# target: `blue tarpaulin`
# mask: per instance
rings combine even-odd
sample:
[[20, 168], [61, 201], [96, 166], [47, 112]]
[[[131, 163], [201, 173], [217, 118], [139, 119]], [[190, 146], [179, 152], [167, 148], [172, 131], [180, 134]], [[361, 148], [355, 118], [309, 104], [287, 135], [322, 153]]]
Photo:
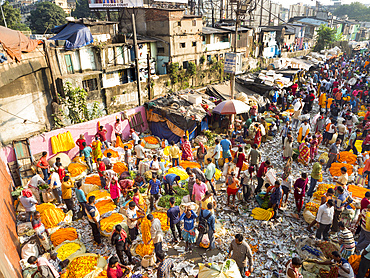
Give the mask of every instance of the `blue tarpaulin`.
[[84, 24], [76, 23], [68, 23], [54, 28], [50, 31], [58, 34], [50, 39], [52, 40], [66, 40], [65, 49], [68, 50], [76, 49], [92, 43], [93, 39], [92, 35], [90, 31]]
[[[175, 141], [173, 142], [177, 143], [180, 141], [181, 137], [178, 136], [171, 131], [168, 126], [166, 122], [149, 122], [149, 128], [151, 132], [153, 135], [158, 137], [161, 139], [167, 139], [168, 142]], [[195, 138], [196, 130], [195, 125], [190, 134], [189, 133], [189, 138], [190, 140], [194, 138]]]

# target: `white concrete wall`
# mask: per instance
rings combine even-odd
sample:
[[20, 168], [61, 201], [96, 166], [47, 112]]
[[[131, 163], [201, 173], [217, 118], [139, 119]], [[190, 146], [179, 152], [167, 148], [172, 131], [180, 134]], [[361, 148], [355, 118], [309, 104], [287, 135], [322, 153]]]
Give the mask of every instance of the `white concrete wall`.
[[118, 71], [114, 72], [112, 72], [108, 74], [103, 74], [102, 76], [102, 80], [103, 88], [113, 87], [119, 85], [120, 85], [120, 79]]

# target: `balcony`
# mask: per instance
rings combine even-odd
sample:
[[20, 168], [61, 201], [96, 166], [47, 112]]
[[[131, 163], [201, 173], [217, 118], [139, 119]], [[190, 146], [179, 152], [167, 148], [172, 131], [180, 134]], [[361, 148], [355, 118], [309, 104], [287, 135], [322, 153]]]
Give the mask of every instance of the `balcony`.
[[208, 51], [206, 52], [213, 51], [228, 49], [231, 47], [231, 43], [229, 42], [216, 42], [218, 43], [204, 44], [202, 46], [202, 50], [203, 52]]

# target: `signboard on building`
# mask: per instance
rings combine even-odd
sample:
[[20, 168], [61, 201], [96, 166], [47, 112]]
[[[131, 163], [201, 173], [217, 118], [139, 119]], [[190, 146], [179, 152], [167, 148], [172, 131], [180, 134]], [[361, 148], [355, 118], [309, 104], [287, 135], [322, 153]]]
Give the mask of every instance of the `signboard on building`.
[[224, 72], [227, 73], [231, 73], [238, 74], [242, 73], [242, 53], [226, 53], [225, 55]]
[[118, 8], [123, 7], [127, 8], [138, 7], [143, 7], [143, 0], [89, 0], [89, 8]]
[[170, 2], [177, 3], [188, 4], [188, 0], [152, 0], [155, 2]]

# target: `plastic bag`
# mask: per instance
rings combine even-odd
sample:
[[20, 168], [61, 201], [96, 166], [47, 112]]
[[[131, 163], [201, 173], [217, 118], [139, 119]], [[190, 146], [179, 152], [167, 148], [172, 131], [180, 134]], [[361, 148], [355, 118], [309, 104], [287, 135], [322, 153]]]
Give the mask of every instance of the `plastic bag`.
[[29, 260], [27, 259], [32, 256], [38, 257], [39, 256], [39, 252], [37, 244], [32, 242], [27, 242], [23, 247], [21, 251], [21, 258], [25, 260]]
[[54, 196], [53, 192], [42, 192], [42, 196], [44, 203], [46, 203], [51, 202], [55, 200], [55, 196]]
[[227, 259], [223, 264], [221, 268], [221, 271], [218, 271], [218, 265], [213, 263], [208, 267], [203, 264], [199, 264], [199, 271], [198, 278], [207, 278], [211, 277], [216, 278], [242, 278], [238, 267], [235, 261], [231, 259]]

